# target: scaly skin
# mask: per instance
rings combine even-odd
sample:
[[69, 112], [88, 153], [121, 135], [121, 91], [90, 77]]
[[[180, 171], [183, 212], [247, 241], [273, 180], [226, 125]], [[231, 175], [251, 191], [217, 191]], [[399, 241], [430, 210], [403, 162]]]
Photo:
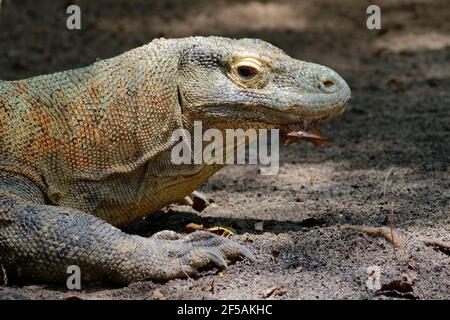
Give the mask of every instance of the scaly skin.
[[329, 68], [292, 59], [279, 49], [260, 40], [194, 37], [168, 40], [160, 39], [111, 59], [100, 61], [88, 67], [18, 81], [0, 82], [0, 261], [7, 273], [15, 277], [54, 282], [65, 281], [67, 265], [80, 265], [84, 281], [110, 281], [124, 284], [145, 279], [164, 280], [194, 274], [198, 268], [211, 264], [221, 268], [226, 266], [226, 260], [242, 257], [255, 259], [248, 250], [233, 241], [202, 232], [183, 236], [164, 230], [150, 238], [128, 235], [116, 228], [141, 218], [192, 193], [223, 165], [174, 165], [170, 160], [170, 153], [176, 142], [171, 140], [172, 132], [179, 127], [191, 130], [194, 120], [202, 120], [204, 130], [211, 128], [273, 128], [306, 120], [321, 121], [340, 115], [350, 97], [350, 90], [344, 80]]

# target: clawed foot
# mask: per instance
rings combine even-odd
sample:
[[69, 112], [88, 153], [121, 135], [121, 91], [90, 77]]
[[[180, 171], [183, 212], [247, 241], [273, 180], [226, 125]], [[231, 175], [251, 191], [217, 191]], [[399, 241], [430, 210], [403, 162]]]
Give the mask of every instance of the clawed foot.
[[172, 231], [162, 231], [153, 235], [150, 239], [154, 239], [172, 262], [171, 265], [175, 266], [175, 276], [190, 275], [195, 274], [198, 269], [212, 265], [220, 269], [227, 268], [227, 261], [232, 261], [241, 258], [246, 258], [253, 262], [256, 261], [255, 257], [248, 249], [234, 241], [216, 235], [205, 231], [198, 231], [185, 236]]

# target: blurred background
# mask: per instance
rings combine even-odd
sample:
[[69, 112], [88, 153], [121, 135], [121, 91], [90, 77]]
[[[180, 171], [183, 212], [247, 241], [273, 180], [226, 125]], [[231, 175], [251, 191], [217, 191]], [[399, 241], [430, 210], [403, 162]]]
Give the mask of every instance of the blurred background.
[[[13, 79], [86, 65], [98, 58], [107, 58], [148, 42], [157, 37], [183, 37], [193, 35], [221, 35], [235, 38], [246, 37], [257, 37], [277, 45], [295, 57], [331, 65], [345, 74], [346, 70], [358, 67], [360, 72], [374, 76], [384, 73], [388, 70], [373, 70], [365, 65], [370, 57], [386, 57], [390, 53], [406, 52], [410, 55], [416, 52], [438, 51], [445, 52], [445, 48], [449, 46], [450, 12], [448, 0], [393, 0], [379, 1], [343, 0], [339, 1], [327, 0], [306, 1], [292, 0], [249, 1], [243, 0], [214, 1], [206, 0], [185, 1], [181, 0], [131, 0], [63, 1], [3, 0], [0, 18], [0, 79]], [[366, 8], [371, 4], [378, 4], [382, 10], [382, 30], [368, 30], [366, 26]], [[75, 3], [82, 9], [81, 30], [69, 31], [66, 27], [66, 7]]]

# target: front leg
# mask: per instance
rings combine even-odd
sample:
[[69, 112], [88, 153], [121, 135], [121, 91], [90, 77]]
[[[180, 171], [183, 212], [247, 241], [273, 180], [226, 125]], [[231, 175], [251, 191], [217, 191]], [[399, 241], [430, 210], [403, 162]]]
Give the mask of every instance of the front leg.
[[69, 265], [76, 265], [80, 267], [83, 281], [108, 281], [124, 284], [142, 280], [166, 280], [195, 274], [199, 268], [212, 265], [222, 268], [226, 267], [226, 260], [241, 257], [246, 257], [254, 261], [253, 255], [245, 248], [233, 241], [204, 232], [198, 232], [185, 236], [168, 231], [161, 232], [149, 238], [127, 234], [107, 223], [89, 214], [73, 209], [46, 205], [41, 203], [42, 198], [32, 202], [26, 195], [37, 192], [37, 188], [27, 191], [25, 187], [31, 183], [26, 179], [21, 186], [16, 186], [22, 180], [18, 177], [13, 184], [10, 175], [0, 176], [0, 261], [7, 273], [20, 278], [52, 282], [65, 282], [68, 276], [66, 272]]

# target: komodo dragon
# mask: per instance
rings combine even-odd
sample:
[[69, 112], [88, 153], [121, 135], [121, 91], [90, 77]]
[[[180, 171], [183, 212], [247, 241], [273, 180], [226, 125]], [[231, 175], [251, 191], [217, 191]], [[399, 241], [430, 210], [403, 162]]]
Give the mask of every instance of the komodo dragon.
[[202, 120], [203, 129], [214, 128], [281, 128], [329, 119], [342, 114], [350, 97], [350, 88], [337, 73], [326, 67], [293, 59], [271, 44], [255, 39], [234, 40], [220, 37], [191, 37], [178, 39], [159, 39], [110, 59], [99, 61], [88, 67], [16, 81], [0, 81], [0, 267], [11, 277], [29, 281], [66, 282], [68, 265], [79, 265], [83, 281], [102, 281], [125, 284], [141, 280], [165, 280], [195, 274], [199, 268], [210, 265], [223, 268], [229, 260], [244, 257], [255, 260], [250, 251], [234, 241], [201, 231], [185, 235], [163, 230], [149, 238], [126, 234], [117, 228], [143, 217], [190, 194], [223, 165], [174, 165], [169, 155], [175, 143], [170, 137], [176, 128], [192, 129], [193, 120]]

